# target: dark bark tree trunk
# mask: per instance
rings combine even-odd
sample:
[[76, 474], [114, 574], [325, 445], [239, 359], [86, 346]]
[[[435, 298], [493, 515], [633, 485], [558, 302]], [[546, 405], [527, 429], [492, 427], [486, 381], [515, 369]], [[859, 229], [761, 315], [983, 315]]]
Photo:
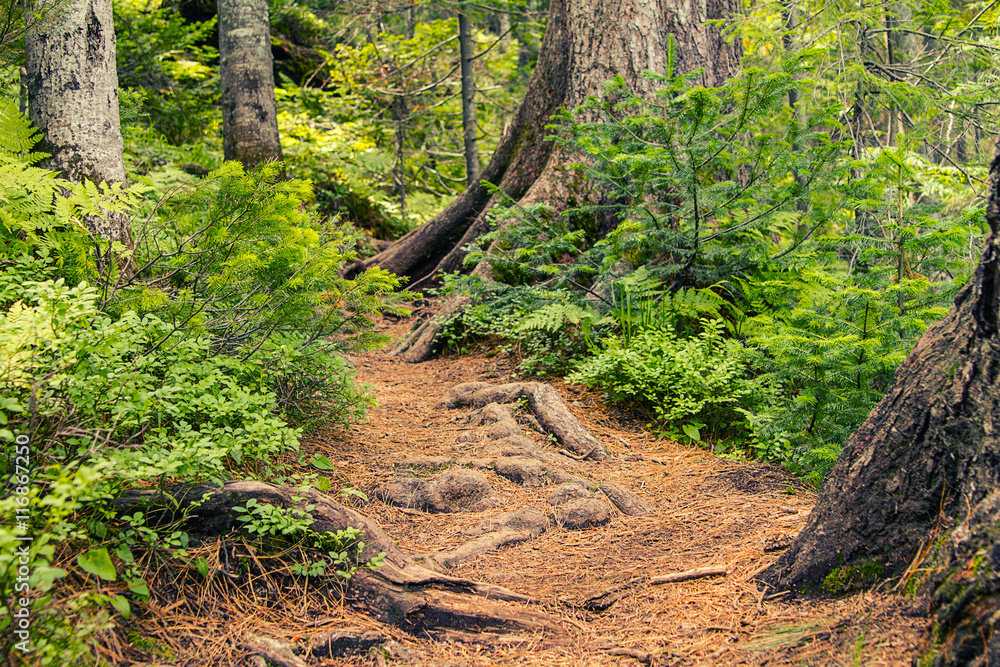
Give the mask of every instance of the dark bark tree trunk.
[[218, 0], [220, 69], [221, 79], [221, 102], [223, 114], [223, 143], [225, 159], [239, 161], [249, 168], [267, 161], [280, 160], [282, 156], [277, 123], [268, 8], [267, 0]]
[[477, 132], [477, 116], [475, 102], [475, 83], [473, 69], [473, 52], [474, 46], [471, 25], [463, 7], [458, 16], [459, 30], [462, 106], [464, 150], [466, 165], [466, 183], [468, 187], [476, 183], [479, 177], [479, 166]]
[[[27, 0], [25, 19], [26, 86], [30, 120], [46, 134], [38, 149], [51, 155], [44, 165], [74, 182], [124, 183], [123, 140], [120, 127], [116, 62], [116, 41], [110, 0], [72, 0], [54, 6], [34, 0]], [[128, 218], [125, 214], [110, 212], [103, 216], [88, 216], [86, 222], [94, 234], [105, 241], [117, 241], [130, 245], [131, 239]]]
[[991, 165], [986, 218], [992, 230], [973, 279], [957, 297], [952, 313], [926, 332], [897, 372], [894, 384], [863, 425], [849, 439], [810, 518], [792, 547], [759, 578], [769, 587], [802, 591], [826, 583], [858, 581], [878, 572], [901, 577], [900, 586], [922, 597], [937, 614], [940, 644], [933, 664], [1000, 664], [1000, 420], [1000, 334], [997, 321], [1000, 302], [1000, 144]]
[[[665, 73], [669, 35], [676, 39], [674, 70], [679, 73], [704, 68], [703, 84], [719, 84], [734, 71], [740, 56], [740, 48], [726, 43], [717, 27], [704, 21], [729, 18], [736, 9], [734, 0], [712, 0], [705, 11], [700, 3], [671, 3], [664, 0], [554, 0], [551, 4], [541, 52], [532, 80], [517, 114], [480, 178], [496, 185], [515, 200], [564, 205], [574, 178], [562, 171], [562, 164], [572, 161], [546, 140], [545, 126], [554, 112], [582, 104], [587, 96], [600, 94], [604, 83], [619, 74], [638, 91], [651, 92], [656, 86], [640, 76], [644, 70]], [[476, 182], [433, 219], [399, 240], [389, 249], [365, 261], [357, 270], [376, 266], [417, 280], [435, 273], [454, 271], [461, 266], [461, 247], [488, 229], [484, 214], [494, 202], [484, 186]]]
[[[738, 7], [734, 0], [711, 0], [706, 4], [687, 2], [673, 3], [666, 0], [552, 0], [539, 60], [516, 116], [479, 179], [494, 184], [521, 204], [546, 203], [559, 210], [569, 201], [600, 201], [601, 193], [588, 190], [580, 175], [566, 171], [562, 166], [580, 159], [555, 148], [545, 127], [554, 112], [582, 104], [588, 95], [600, 95], [606, 81], [621, 75], [638, 93], [651, 93], [657, 85], [640, 75], [646, 70], [666, 74], [668, 53], [674, 53], [673, 73], [684, 73], [703, 67], [702, 85], [719, 85], [736, 70], [742, 47], [725, 41], [718, 27], [705, 21], [729, 19]], [[496, 201], [479, 181], [460, 194], [444, 211], [379, 254], [353, 267], [352, 274], [374, 266], [413, 278], [412, 287], [427, 278], [461, 269], [465, 246], [490, 229], [486, 214]], [[414, 342], [398, 350], [406, 361], [419, 361], [431, 356], [439, 324], [429, 323], [410, 340]], [[463, 305], [457, 300], [446, 307], [452, 311]], [[484, 276], [489, 271], [482, 265], [475, 270]], [[668, 48], [671, 36], [676, 47]]]

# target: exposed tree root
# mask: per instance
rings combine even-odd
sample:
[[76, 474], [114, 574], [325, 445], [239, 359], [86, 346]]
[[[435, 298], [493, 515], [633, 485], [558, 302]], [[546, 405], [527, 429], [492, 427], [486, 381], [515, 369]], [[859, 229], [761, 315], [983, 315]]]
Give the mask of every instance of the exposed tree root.
[[527, 399], [528, 406], [543, 429], [555, 436], [560, 443], [571, 451], [581, 456], [599, 461], [608, 458], [608, 453], [600, 443], [586, 431], [550, 385], [532, 382], [485, 385], [481, 383], [463, 383], [451, 389], [442, 403], [443, 407], [457, 407], [465, 405], [481, 408], [490, 403], [514, 403], [523, 397]]
[[227, 483], [221, 488], [215, 486], [175, 487], [165, 491], [131, 491], [116, 502], [121, 511], [142, 509], [152, 521], [182, 520], [188, 532], [204, 536], [225, 534], [235, 530], [237, 512], [233, 509], [251, 499], [283, 508], [295, 507], [307, 511], [314, 521], [311, 528], [320, 533], [353, 527], [362, 531], [365, 545], [359, 559], [368, 560], [383, 552], [387, 555], [376, 572], [360, 570], [351, 578], [345, 593], [348, 602], [364, 609], [379, 619], [413, 632], [448, 630], [491, 630], [495, 632], [540, 632], [550, 635], [562, 634], [563, 630], [556, 619], [540, 611], [512, 603], [534, 602], [531, 598], [495, 585], [447, 576], [424, 567], [400, 550], [382, 529], [365, 517], [316, 491], [295, 494], [302, 500], [293, 500], [293, 490], [260, 482], [241, 481]]

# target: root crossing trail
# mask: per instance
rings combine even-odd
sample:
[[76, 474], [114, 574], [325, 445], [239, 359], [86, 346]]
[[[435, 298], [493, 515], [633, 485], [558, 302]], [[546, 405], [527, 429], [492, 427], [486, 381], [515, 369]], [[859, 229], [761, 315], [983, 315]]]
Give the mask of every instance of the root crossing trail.
[[[526, 596], [531, 602], [503, 602], [523, 606], [525, 617], [547, 619], [535, 626], [505, 628], [427, 621], [428, 610], [413, 610], [420, 622], [352, 613], [348, 630], [392, 639], [392, 651], [343, 653], [312, 664], [537, 665], [654, 665], [908, 664], [926, 648], [928, 620], [911, 609], [913, 602], [885, 591], [788, 601], [761, 594], [751, 579], [774, 560], [804, 523], [816, 496], [778, 468], [723, 460], [702, 449], [654, 440], [641, 426], [605, 408], [597, 396], [560, 385], [514, 385], [510, 367], [500, 357], [449, 357], [411, 365], [375, 352], [354, 360], [361, 380], [371, 384], [379, 404], [365, 424], [349, 429], [319, 430], [302, 443], [307, 455], [326, 455], [335, 465], [331, 481], [365, 491], [371, 501], [353, 503], [356, 510], [380, 525], [401, 549], [424, 567], [451, 577], [482, 582]], [[557, 439], [536, 406], [554, 399], [566, 407], [582, 429]]]

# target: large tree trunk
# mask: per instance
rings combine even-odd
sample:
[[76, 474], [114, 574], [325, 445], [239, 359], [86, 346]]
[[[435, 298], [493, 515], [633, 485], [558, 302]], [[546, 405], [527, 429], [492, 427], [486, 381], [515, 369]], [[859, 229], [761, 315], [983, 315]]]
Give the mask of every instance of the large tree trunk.
[[[27, 0], [25, 7], [25, 24], [26, 85], [30, 120], [46, 134], [38, 149], [51, 155], [43, 165], [76, 182], [124, 183], [123, 140], [120, 127], [116, 62], [116, 40], [113, 24], [111, 0], [72, 0], [54, 5], [40, 0]], [[128, 218], [125, 214], [110, 212], [102, 216], [88, 216], [86, 222], [94, 234], [105, 241], [131, 242]]]
[[[702, 85], [719, 85], [734, 72], [742, 52], [739, 44], [727, 44], [718, 27], [705, 21], [730, 19], [737, 7], [735, 0], [710, 0], [705, 4], [688, 1], [675, 3], [664, 0], [552, 0], [539, 60], [522, 104], [480, 179], [496, 185], [507, 195], [523, 204], [546, 203], [560, 211], [570, 200], [600, 202], [602, 192], [590, 190], [581, 175], [564, 170], [564, 165], [581, 160], [554, 147], [545, 128], [552, 114], [563, 108], [574, 109], [589, 96], [601, 94], [605, 82], [619, 75], [638, 93], [651, 94], [657, 84], [641, 76], [644, 70], [666, 74], [668, 54], [673, 53], [673, 74], [703, 69]], [[468, 188], [441, 213], [382, 252], [352, 268], [352, 274], [374, 266], [412, 278], [412, 287], [428, 278], [461, 269], [465, 246], [490, 229], [486, 214], [496, 201], [479, 181]], [[424, 324], [396, 353], [409, 362], [421, 361], [433, 355], [440, 319]], [[462, 308], [465, 301], [456, 297], [445, 306], [444, 315]], [[488, 268], [481, 264], [475, 272], [488, 277]], [[676, 44], [670, 49], [671, 36]]]
[[[711, 0], [706, 4], [690, 2], [671, 3], [664, 0], [552, 0], [541, 52], [528, 90], [514, 120], [480, 178], [494, 184], [515, 200], [548, 203], [563, 208], [577, 178], [560, 170], [571, 158], [555, 150], [545, 127], [554, 111], [581, 105], [588, 95], [600, 95], [605, 81], [620, 75], [638, 92], [651, 92], [656, 85], [640, 76], [644, 70], [666, 73], [669, 36], [676, 40], [674, 72], [681, 73], [704, 67], [703, 83], [708, 86], [723, 82], [734, 71], [740, 56], [740, 46], [725, 43], [719, 28], [705, 21], [730, 18], [738, 4], [733, 0]], [[435, 273], [454, 271], [461, 266], [463, 246], [488, 229], [484, 214], [494, 202], [484, 186], [475, 182], [436, 217], [401, 239], [387, 250], [365, 261], [356, 271], [375, 266], [418, 280]]]
[[955, 307], [947, 317], [928, 330], [898, 370], [893, 386], [865, 422], [849, 439], [808, 522], [791, 548], [760, 579], [775, 589], [809, 590], [823, 582], [838, 588], [852, 580], [861, 583], [879, 573], [902, 577], [901, 585], [924, 598], [936, 610], [941, 642], [934, 664], [1000, 664], [1000, 390], [1000, 334], [998, 330], [1000, 274], [1000, 144], [991, 167], [986, 217], [992, 231], [973, 279], [957, 297]]
[[238, 160], [248, 168], [267, 161], [280, 160], [282, 156], [277, 123], [273, 70], [267, 0], [218, 0], [220, 68], [222, 93], [221, 100], [223, 115], [223, 143], [225, 160]]

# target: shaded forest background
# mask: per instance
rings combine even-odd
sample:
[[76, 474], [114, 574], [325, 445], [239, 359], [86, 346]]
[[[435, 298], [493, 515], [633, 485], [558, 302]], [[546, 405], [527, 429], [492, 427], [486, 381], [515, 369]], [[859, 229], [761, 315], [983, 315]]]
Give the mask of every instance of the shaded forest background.
[[[351, 269], [441, 212], [486, 164], [514, 119], [542, 48], [548, 5], [539, 3], [366, 5], [276, 1], [268, 7], [282, 163], [250, 169], [224, 160], [216, 15], [210, 3], [114, 2], [117, 68], [127, 185], [115, 187], [69, 180], [47, 168], [37, 132], [24, 115], [23, 24], [16, 2], [6, 4], [0, 84], [0, 371], [0, 440], [32, 465], [6, 460], [7, 484], [35, 502], [19, 527], [18, 494], [4, 498], [2, 599], [11, 601], [19, 580], [12, 544], [30, 527], [35, 654], [42, 664], [65, 664], [90, 651], [87, 642], [150, 596], [143, 570], [161, 559], [185, 560], [189, 537], [179, 522], [165, 527], [115, 503], [128, 490], [234, 479], [255, 479], [352, 495], [321, 475], [331, 462], [297, 456], [299, 435], [320, 421], [359, 420], [370, 401], [342, 354], [384, 343], [372, 320], [416, 296], [402, 287], [450, 298], [460, 294], [465, 307], [435, 321], [434, 349], [457, 352], [488, 343], [517, 357], [524, 377], [559, 377], [603, 391], [610, 401], [641, 414], [660, 437], [699, 444], [722, 456], [775, 462], [819, 486], [848, 438], [878, 403], [910, 349], [971, 278], [987, 231], [983, 193], [997, 122], [997, 3], [746, 3], [716, 27], [743, 57], [729, 81], [708, 87], [695, 71], [681, 71], [670, 39], [662, 71], [607, 81], [606, 92], [535, 127], [559, 147], [568, 194], [557, 201], [521, 201], [496, 187], [487, 230], [462, 247], [463, 271], [397, 277], [373, 265], [353, 276]], [[253, 539], [303, 543], [315, 559], [298, 565], [302, 577], [377, 566], [378, 559], [360, 559], [357, 530], [319, 534], [302, 512], [246, 503], [242, 520]], [[458, 13], [472, 26], [476, 140], [471, 163], [463, 116]], [[105, 246], [84, 221], [111, 211], [129, 217], [132, 241]], [[205, 577], [207, 564], [192, 559], [189, 568]]]

